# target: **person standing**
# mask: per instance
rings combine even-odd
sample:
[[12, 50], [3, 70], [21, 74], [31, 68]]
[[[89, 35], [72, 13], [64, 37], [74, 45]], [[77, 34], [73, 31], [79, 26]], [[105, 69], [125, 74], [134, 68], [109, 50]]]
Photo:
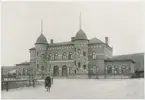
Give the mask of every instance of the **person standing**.
[[50, 91], [51, 86], [52, 82], [50, 76], [47, 76], [45, 79], [45, 87], [47, 90], [48, 91], [49, 90]]

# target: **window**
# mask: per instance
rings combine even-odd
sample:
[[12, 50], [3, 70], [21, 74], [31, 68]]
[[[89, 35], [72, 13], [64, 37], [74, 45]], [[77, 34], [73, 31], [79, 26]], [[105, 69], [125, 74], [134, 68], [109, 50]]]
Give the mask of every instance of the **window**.
[[122, 72], [123, 74], [126, 70], [126, 66], [124, 65], [122, 65]]
[[86, 69], [86, 65], [83, 66], [84, 70]]
[[21, 73], [19, 71], [18, 75], [21, 76]]
[[44, 59], [44, 54], [42, 54], [41, 57], [42, 58]]
[[117, 74], [119, 74], [119, 68], [116, 64], [114, 67], [114, 72], [115, 76]]
[[76, 75], [76, 70], [74, 70], [74, 71]]
[[65, 60], [66, 60], [67, 56], [66, 58], [66, 52], [64, 52], [62, 56], [62, 59]]
[[83, 52], [83, 56], [86, 56], [86, 52], [84, 50]]
[[29, 67], [27, 70], [27, 75], [29, 75], [30, 71]]
[[75, 63], [74, 61], [75, 65], [77, 64], [76, 60]]
[[44, 66], [41, 66], [41, 71], [44, 71]]
[[81, 66], [80, 61], [78, 64], [78, 68], [82, 67]]
[[23, 70], [23, 75], [25, 75], [25, 67]]
[[38, 51], [37, 53], [37, 57], [39, 55]]
[[107, 73], [110, 74], [112, 73], [112, 68], [113, 67], [109, 66], [107, 68]]
[[57, 60], [58, 54], [56, 52], [54, 55], [54, 60]]
[[48, 60], [51, 60], [51, 52], [48, 56]]
[[70, 51], [68, 58], [70, 61], [72, 58], [72, 53]]
[[81, 52], [80, 48], [79, 50], [78, 48], [78, 54], [82, 53]]
[[96, 52], [93, 52], [92, 55], [93, 59], [96, 59]]
[[37, 69], [39, 69], [39, 64], [37, 64]]

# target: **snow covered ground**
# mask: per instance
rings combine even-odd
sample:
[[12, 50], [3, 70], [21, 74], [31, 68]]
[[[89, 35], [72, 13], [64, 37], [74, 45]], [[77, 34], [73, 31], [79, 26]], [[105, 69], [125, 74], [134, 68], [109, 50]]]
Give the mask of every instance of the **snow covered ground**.
[[50, 92], [47, 92], [44, 87], [45, 86], [38, 86], [34, 88], [33, 87], [29, 88], [23, 88], [12, 90], [8, 91], [10, 92], [2, 91], [2, 99], [43, 99], [47, 99], [51, 98], [56, 99], [58, 98], [63, 99], [71, 99], [69, 98], [78, 99], [119, 99], [140, 99], [144, 98], [144, 79], [126, 79], [120, 80], [122, 79], [117, 79], [113, 80], [113, 79], [108, 80], [102, 79], [98, 80], [92, 79], [54, 79], [54, 83], [53, 84]]

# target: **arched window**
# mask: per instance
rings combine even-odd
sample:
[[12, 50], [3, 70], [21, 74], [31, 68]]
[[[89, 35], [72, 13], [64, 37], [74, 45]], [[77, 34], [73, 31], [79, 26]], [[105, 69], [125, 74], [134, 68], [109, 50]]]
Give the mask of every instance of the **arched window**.
[[58, 56], [58, 54], [56, 52], [54, 55], [54, 60], [57, 60]]
[[51, 60], [51, 54], [52, 53], [48, 54], [48, 60]]
[[62, 56], [62, 59], [65, 60], [66, 60], [67, 56], [66, 57], [66, 52], [64, 52]]
[[81, 66], [80, 61], [78, 64], [78, 68], [82, 67]]
[[93, 59], [96, 59], [96, 52], [93, 52], [92, 55]]
[[122, 72], [123, 74], [126, 70], [126, 66], [124, 65], [122, 65]]
[[114, 67], [114, 72], [115, 76], [117, 74], [119, 74], [119, 68], [116, 64]]
[[70, 52], [68, 58], [70, 61], [72, 58], [72, 52]]
[[83, 52], [83, 56], [86, 56], [86, 52], [84, 50]]

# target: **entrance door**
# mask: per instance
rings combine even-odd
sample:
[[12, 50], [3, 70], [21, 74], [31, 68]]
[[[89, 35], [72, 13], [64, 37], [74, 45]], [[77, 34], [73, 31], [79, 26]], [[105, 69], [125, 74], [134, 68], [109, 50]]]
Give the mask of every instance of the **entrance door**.
[[67, 76], [67, 67], [68, 66], [64, 65], [62, 67], [62, 76]]
[[53, 71], [53, 76], [59, 76], [59, 67], [58, 66], [54, 66]]

